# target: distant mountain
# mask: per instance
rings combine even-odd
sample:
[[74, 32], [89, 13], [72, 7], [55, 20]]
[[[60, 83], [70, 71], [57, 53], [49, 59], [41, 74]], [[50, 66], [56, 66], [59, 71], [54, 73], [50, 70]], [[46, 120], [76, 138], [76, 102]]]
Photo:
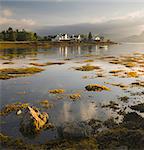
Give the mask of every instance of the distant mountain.
[[124, 31], [126, 32], [122, 31], [127, 29], [124, 29], [124, 27], [121, 27], [119, 22], [117, 25], [113, 20], [113, 22], [108, 21], [110, 22], [100, 23], [92, 23], [94, 24], [89, 23], [85, 23], [69, 25], [53, 26], [45, 26], [37, 28], [35, 32], [36, 32], [40, 35], [52, 35], [61, 33], [76, 34], [89, 34], [87, 33], [92, 32], [92, 34], [98, 34], [103, 35], [106, 39], [110, 39], [114, 41], [119, 41], [119, 39], [123, 39], [125, 37], [131, 35], [129, 34], [130, 33], [131, 33], [133, 33], [129, 27], [129, 32]]
[[127, 37], [121, 40], [121, 41], [126, 42], [144, 42], [144, 31], [139, 35], [135, 35]]

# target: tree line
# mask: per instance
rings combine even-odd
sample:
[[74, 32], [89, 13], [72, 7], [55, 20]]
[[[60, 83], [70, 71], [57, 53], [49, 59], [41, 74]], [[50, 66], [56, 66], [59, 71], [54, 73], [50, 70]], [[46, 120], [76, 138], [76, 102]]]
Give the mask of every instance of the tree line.
[[[37, 35], [37, 33], [31, 32], [26, 31], [25, 29], [19, 30], [18, 29], [14, 30], [12, 29], [14, 28], [10, 27], [6, 30], [2, 30], [4, 31], [0, 32], [0, 41], [52, 41], [52, 36], [44, 36], [42, 37]], [[81, 39], [82, 37], [83, 41], [91, 41], [93, 40], [93, 36], [91, 32], [89, 32], [88, 35], [81, 34]], [[104, 37], [100, 37], [100, 38], [103, 42], [104, 38]]]
[[0, 32], [0, 40], [3, 41], [37, 41], [38, 39], [38, 38], [37, 34], [32, 32], [28, 32], [23, 29], [20, 31], [18, 29], [14, 30], [10, 27], [6, 30], [2, 30], [4, 31]]

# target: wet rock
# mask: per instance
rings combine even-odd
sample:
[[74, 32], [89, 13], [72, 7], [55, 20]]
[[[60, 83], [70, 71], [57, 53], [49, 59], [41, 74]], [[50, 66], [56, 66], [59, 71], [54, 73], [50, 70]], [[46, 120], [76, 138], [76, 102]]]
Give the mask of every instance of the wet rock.
[[106, 126], [106, 127], [111, 129], [114, 128], [118, 127], [118, 125], [114, 120], [114, 118], [111, 118], [109, 119], [105, 121], [104, 121], [103, 125]]
[[97, 142], [99, 147], [97, 148], [99, 149], [103, 149], [101, 150], [108, 149], [135, 149], [142, 150], [144, 145], [144, 132], [141, 130], [129, 130], [125, 128], [118, 128], [114, 129], [111, 129], [103, 131], [98, 134], [97, 133], [96, 140]]
[[129, 98], [128, 96], [125, 96], [117, 98], [123, 102], [128, 102]]
[[132, 88], [133, 86], [144, 87], [144, 81], [139, 81], [131, 83]]
[[136, 113], [137, 112], [129, 112], [131, 113], [127, 113], [124, 117], [122, 124], [122, 126], [127, 128], [130, 129], [144, 129], [144, 118]]
[[88, 91], [100, 91], [105, 90], [107, 91], [111, 90], [107, 87], [102, 85], [96, 84], [90, 84], [88, 85], [84, 88]]
[[136, 65], [136, 63], [131, 62], [127, 62], [129, 63], [123, 64], [127, 67], [135, 67]]
[[105, 82], [105, 83], [110, 85], [119, 87], [123, 89], [124, 90], [125, 90], [129, 87], [127, 85], [119, 83], [115, 83]]
[[122, 70], [111, 70], [113, 71], [108, 72], [114, 74], [119, 73], [124, 71]]
[[119, 105], [113, 101], [110, 101], [109, 104], [105, 105], [102, 105], [102, 108], [109, 108], [115, 110], [119, 109], [118, 105], [119, 107]]
[[9, 62], [5, 62], [2, 64], [14, 64], [14, 63], [10, 61]]
[[15, 113], [18, 115], [19, 115], [23, 112], [20, 110], [19, 110]]
[[66, 63], [64, 62], [48, 62], [44, 64], [48, 65], [62, 65]]
[[92, 71], [98, 69], [102, 69], [98, 66], [84, 65], [86, 66], [83, 66], [75, 68], [75, 70], [82, 71]]
[[61, 94], [65, 92], [64, 89], [52, 89], [54, 90], [50, 90], [47, 92], [54, 94]]
[[29, 65], [38, 66], [42, 66], [55, 65], [62, 65], [66, 63], [64, 62], [53, 62], [41, 63], [37, 63], [33, 62], [28, 64], [31, 64]]
[[3, 150], [42, 150], [47, 149], [45, 145], [35, 144], [32, 145], [32, 144], [25, 143], [22, 139], [18, 138], [16, 139], [12, 137], [10, 137], [1, 133], [0, 134], [0, 148]]
[[23, 134], [24, 135], [32, 135], [37, 133], [42, 129], [43, 129], [46, 124], [47, 122], [48, 124], [48, 121], [49, 117], [47, 113], [43, 112], [44, 113], [40, 113], [39, 110], [31, 107], [28, 107], [25, 111], [24, 116], [23, 114], [23, 118], [20, 125], [20, 130]]
[[38, 66], [42, 66], [40, 67], [47, 66], [45, 64], [32, 62], [33, 63], [29, 63], [29, 65]]
[[92, 129], [88, 124], [81, 122], [79, 123], [75, 122], [73, 123], [67, 123], [62, 126], [58, 128], [58, 132], [60, 136], [60, 137], [65, 138], [71, 138], [69, 139], [74, 138], [78, 138], [89, 137], [91, 134], [93, 130]]
[[98, 120], [94, 119], [92, 119], [88, 121], [88, 125], [90, 125], [94, 131], [95, 132], [100, 128], [102, 127], [102, 122]]
[[7, 115], [12, 112], [14, 111], [18, 111], [24, 109], [25, 109], [30, 105], [27, 103], [14, 103], [12, 104], [8, 104], [2, 108], [1, 112], [0, 110], [0, 115], [2, 116]]
[[27, 76], [38, 73], [42, 71], [44, 71], [44, 69], [40, 68], [32, 67], [29, 67], [25, 68], [6, 68], [0, 69], [0, 79], [5, 80], [18, 77], [22, 77]]
[[94, 60], [90, 59], [83, 61], [86, 63], [90, 62], [94, 62]]
[[70, 99], [75, 100], [82, 98], [80, 97], [82, 96], [78, 93], [74, 93], [76, 94], [70, 94], [69, 97]]
[[144, 103], [143, 103], [129, 107], [132, 109], [138, 111], [142, 113], [144, 112]]
[[130, 78], [137, 78], [138, 77], [138, 73], [133, 71], [131, 72], [126, 72], [127, 76]]
[[46, 100], [44, 100], [40, 102], [40, 105], [44, 108], [52, 108], [53, 106], [54, 105], [48, 102], [50, 101]]
[[98, 150], [98, 146], [96, 142], [95, 138], [91, 138], [87, 137], [89, 138], [81, 138], [71, 139], [67, 139], [55, 140], [47, 142], [47, 149], [56, 150]]

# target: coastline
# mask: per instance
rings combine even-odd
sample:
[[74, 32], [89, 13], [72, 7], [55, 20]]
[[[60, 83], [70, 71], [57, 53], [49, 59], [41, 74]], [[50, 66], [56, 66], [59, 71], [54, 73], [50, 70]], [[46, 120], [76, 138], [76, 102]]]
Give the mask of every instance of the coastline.
[[0, 49], [3, 50], [1, 49], [14, 48], [37, 48], [39, 47], [48, 48], [52, 46], [69, 46], [76, 45], [74, 46], [87, 45], [110, 45], [117, 44], [119, 43], [113, 42], [92, 42], [94, 41], [90, 42], [76, 42], [64, 41], [60, 42], [44, 41], [13, 41], [15, 42], [11, 41], [0, 41]]

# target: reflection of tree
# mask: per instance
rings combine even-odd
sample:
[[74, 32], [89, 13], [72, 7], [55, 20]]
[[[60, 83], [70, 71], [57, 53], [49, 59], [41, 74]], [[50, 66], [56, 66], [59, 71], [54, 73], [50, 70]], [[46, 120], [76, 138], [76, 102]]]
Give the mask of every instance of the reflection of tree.
[[88, 47], [88, 51], [91, 52], [92, 52], [92, 45], [89, 45]]
[[38, 50], [33, 48], [26, 49], [24, 48], [13, 48], [11, 49], [5, 49], [1, 51], [1, 55], [4, 56], [8, 57], [9, 59], [16, 58], [25, 58], [27, 56], [37, 56]]

